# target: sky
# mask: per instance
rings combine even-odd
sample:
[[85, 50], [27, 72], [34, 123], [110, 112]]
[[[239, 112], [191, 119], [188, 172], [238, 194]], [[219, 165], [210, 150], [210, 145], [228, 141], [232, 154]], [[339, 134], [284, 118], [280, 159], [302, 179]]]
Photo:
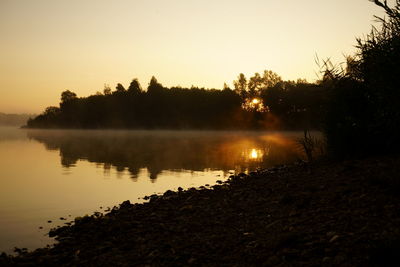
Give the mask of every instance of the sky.
[[103, 90], [105, 83], [113, 88], [120, 82], [127, 88], [132, 79], [137, 78], [145, 89], [153, 75], [165, 86], [222, 88], [225, 81], [230, 87], [240, 72], [248, 77], [264, 70], [271, 70], [277, 73], [285, 80], [296, 80], [303, 77], [310, 81], [315, 81], [319, 69], [315, 62], [316, 55], [321, 59], [329, 58], [336, 63], [344, 62], [344, 55], [352, 55], [355, 51], [356, 39], [370, 32], [372, 23], [376, 25], [373, 15], [383, 16], [382, 10], [367, 0], [213, 0], [11, 0], [0, 0], [0, 112], [11, 113], [41, 113], [46, 106], [58, 106], [62, 90], [71, 90], [79, 96], [87, 96]]

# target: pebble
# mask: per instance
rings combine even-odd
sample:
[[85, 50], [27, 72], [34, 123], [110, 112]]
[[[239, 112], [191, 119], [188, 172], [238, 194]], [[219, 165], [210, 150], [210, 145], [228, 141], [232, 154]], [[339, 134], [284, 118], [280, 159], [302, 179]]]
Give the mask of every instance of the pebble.
[[324, 257], [322, 261], [323, 262], [325, 263], [331, 260], [331, 258], [329, 257]]
[[328, 241], [331, 243], [335, 241], [339, 238], [339, 235], [335, 235]]
[[327, 232], [327, 234], [326, 234], [328, 238], [331, 238], [337, 233], [333, 232]]

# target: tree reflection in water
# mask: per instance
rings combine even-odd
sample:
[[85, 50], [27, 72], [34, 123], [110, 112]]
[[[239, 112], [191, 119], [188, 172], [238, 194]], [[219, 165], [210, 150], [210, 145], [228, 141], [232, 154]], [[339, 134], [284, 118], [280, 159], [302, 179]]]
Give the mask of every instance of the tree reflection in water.
[[160, 173], [164, 171], [189, 171], [222, 170], [227, 174], [231, 171], [240, 172], [270, 167], [275, 165], [291, 163], [303, 156], [295, 141], [301, 134], [293, 132], [279, 133], [246, 132], [182, 131], [137, 131], [83, 130], [29, 130], [27, 134], [29, 138], [43, 143], [48, 150], [56, 150], [60, 152], [62, 166], [66, 168], [74, 167], [79, 159], [102, 165], [106, 173], [113, 167], [118, 172], [129, 171], [133, 180], [137, 179], [141, 170], [147, 169], [149, 178], [155, 181]]

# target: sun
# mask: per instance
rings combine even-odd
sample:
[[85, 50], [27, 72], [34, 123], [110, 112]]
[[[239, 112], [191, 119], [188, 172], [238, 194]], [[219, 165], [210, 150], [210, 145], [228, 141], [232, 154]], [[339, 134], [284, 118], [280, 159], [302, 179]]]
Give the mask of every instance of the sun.
[[242, 104], [242, 108], [249, 111], [264, 112], [268, 112], [268, 107], [264, 107], [264, 105], [262, 99], [258, 97], [249, 97], [244, 100]]

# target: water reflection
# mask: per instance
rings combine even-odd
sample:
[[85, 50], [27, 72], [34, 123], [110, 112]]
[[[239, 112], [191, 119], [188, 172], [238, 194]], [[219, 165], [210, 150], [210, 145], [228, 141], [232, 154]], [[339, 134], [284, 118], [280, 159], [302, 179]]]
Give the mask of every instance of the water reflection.
[[176, 189], [202, 186], [206, 184], [213, 184], [218, 180], [224, 180], [233, 172], [243, 172], [279, 164], [290, 163], [302, 156], [296, 143], [296, 138], [301, 137], [302, 133], [208, 132], [172, 131], [103, 131], [23, 130], [0, 127], [0, 251], [8, 251], [15, 246], [33, 248], [41, 247], [52, 241], [45, 237], [45, 232], [65, 222], [57, 219], [68, 215], [72, 218], [99, 211], [99, 207], [111, 207], [126, 200], [133, 202], [141, 202], [144, 196]]
[[240, 172], [292, 162], [303, 157], [295, 141], [299, 135], [293, 132], [285, 133], [224, 132], [159, 131], [91, 131], [31, 130], [27, 132], [29, 138], [44, 144], [47, 150], [59, 150], [62, 166], [67, 170], [76, 166], [79, 160], [92, 162], [98, 167], [102, 167], [106, 176], [114, 168], [119, 174], [128, 171], [133, 181], [138, 178], [140, 172], [146, 169], [151, 180], [155, 181], [162, 171], [187, 171], [222, 170], [226, 175], [232, 170]]
[[262, 161], [264, 157], [264, 155], [267, 156], [269, 155], [265, 153], [266, 152], [264, 151], [269, 149], [261, 150], [263, 149], [252, 148], [250, 153], [249, 155], [249, 159], [252, 160], [258, 161]]

